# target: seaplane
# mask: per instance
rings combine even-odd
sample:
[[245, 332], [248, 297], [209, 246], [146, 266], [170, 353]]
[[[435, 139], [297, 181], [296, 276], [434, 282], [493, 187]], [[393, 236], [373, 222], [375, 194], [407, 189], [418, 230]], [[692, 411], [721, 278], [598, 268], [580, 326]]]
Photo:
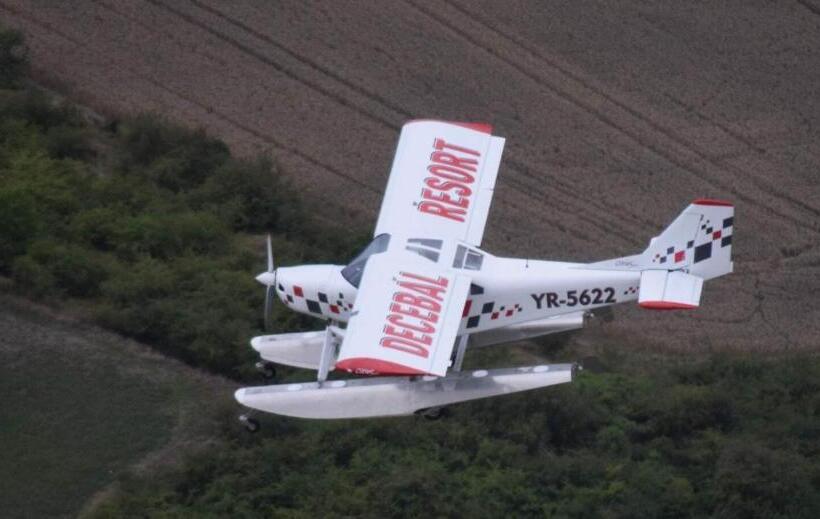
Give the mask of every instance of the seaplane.
[[[310, 265], [274, 267], [270, 236], [267, 243], [267, 270], [255, 278], [266, 287], [265, 317], [268, 322], [275, 296], [290, 309], [325, 321], [323, 330], [258, 336], [249, 341], [262, 358], [257, 367], [271, 376], [277, 364], [317, 371], [315, 381], [237, 389], [235, 399], [250, 410], [311, 419], [344, 419], [421, 414], [436, 419], [451, 404], [571, 382], [577, 370], [576, 363], [548, 364], [495, 369], [462, 370], [464, 357], [470, 349], [508, 343], [583, 328], [586, 317], [600, 308], [633, 301], [648, 310], [685, 310], [699, 307], [703, 281], [733, 272], [731, 253], [734, 208], [730, 202], [705, 198], [694, 200], [639, 254], [588, 263], [558, 262], [496, 256], [480, 248], [506, 139], [493, 135], [489, 124], [418, 120], [403, 125], [372, 241], [346, 265]], [[248, 413], [239, 418], [250, 431], [260, 426]]]

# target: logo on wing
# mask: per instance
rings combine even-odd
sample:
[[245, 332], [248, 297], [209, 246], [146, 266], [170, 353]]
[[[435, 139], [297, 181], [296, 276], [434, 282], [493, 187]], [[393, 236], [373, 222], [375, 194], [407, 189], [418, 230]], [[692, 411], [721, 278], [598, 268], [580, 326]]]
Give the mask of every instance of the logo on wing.
[[450, 143], [437, 137], [434, 141], [434, 150], [431, 154], [427, 170], [430, 175], [424, 179], [424, 187], [421, 193], [422, 200], [417, 205], [418, 211], [459, 222], [464, 222], [467, 216], [473, 192], [472, 186], [475, 182], [479, 162], [481, 155], [478, 151]]
[[428, 359], [433, 341], [439, 325], [443, 302], [450, 283], [446, 277], [431, 278], [408, 272], [400, 272], [395, 280], [397, 290], [394, 292], [380, 342], [380, 346]]

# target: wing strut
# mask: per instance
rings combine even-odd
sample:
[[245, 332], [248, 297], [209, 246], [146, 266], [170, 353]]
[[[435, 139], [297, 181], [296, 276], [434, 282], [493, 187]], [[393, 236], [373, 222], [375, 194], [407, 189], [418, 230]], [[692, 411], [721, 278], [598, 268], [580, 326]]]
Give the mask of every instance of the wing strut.
[[332, 320], [326, 328], [317, 374], [317, 380], [320, 385], [326, 380], [331, 367], [331, 364], [335, 362], [337, 339], [334, 333], [334, 329], [338, 329], [338, 323]]
[[469, 341], [469, 334], [465, 334], [457, 337], [457, 348], [453, 364], [451, 369], [455, 372], [460, 372], [462, 368], [464, 358], [466, 349]]

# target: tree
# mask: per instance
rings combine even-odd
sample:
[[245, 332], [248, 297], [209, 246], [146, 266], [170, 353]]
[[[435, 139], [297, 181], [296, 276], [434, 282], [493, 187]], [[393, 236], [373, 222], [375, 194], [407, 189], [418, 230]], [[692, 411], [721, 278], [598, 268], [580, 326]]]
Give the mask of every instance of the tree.
[[755, 518], [809, 518], [820, 517], [820, 494], [813, 486], [812, 470], [804, 460], [786, 451], [773, 450], [756, 443], [740, 440], [726, 447], [718, 461], [716, 475], [716, 514], [721, 517]]

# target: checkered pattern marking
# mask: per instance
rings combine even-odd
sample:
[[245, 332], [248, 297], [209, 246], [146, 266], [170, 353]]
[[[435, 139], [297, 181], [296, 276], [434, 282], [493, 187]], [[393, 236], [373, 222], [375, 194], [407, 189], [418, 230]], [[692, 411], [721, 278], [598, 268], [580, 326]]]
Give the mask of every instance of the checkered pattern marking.
[[500, 316], [511, 317], [514, 313], [522, 310], [519, 304], [515, 304], [513, 308], [508, 309], [502, 306], [496, 312], [492, 312], [491, 317], [492, 320], [497, 320]]
[[278, 287], [285, 295], [285, 303], [289, 305], [295, 304], [297, 299], [303, 300], [309, 312], [320, 315], [335, 314], [340, 314], [344, 311], [351, 311], [354, 306], [350, 303], [344, 301], [344, 294], [340, 292], [339, 299], [332, 301], [327, 293], [321, 292], [317, 292], [317, 300], [306, 296], [303, 287], [296, 285], [293, 286], [293, 294], [286, 293], [286, 288], [279, 283]]
[[493, 301], [483, 303], [480, 313], [471, 316], [469, 315], [473, 306], [472, 300], [468, 300], [465, 305], [463, 317], [467, 318], [466, 328], [474, 328], [479, 325], [483, 316], [488, 316], [490, 320], [496, 320], [503, 317], [507, 318], [512, 317], [515, 313], [523, 311], [523, 306], [515, 302], [511, 307], [505, 306], [501, 306], [496, 309], [496, 303]]
[[700, 230], [709, 241], [696, 246], [694, 239], [687, 242], [685, 248], [678, 248], [675, 246], [671, 246], [666, 249], [664, 254], [656, 253], [652, 261], [653, 263], [664, 264], [668, 263], [673, 264], [685, 262], [688, 251], [693, 249], [693, 262], [696, 263], [711, 258], [713, 243], [720, 240], [720, 247], [725, 247], [731, 245], [731, 232], [733, 224], [733, 216], [723, 220], [721, 229], [715, 229], [710, 220], [707, 220], [701, 224]]
[[666, 263], [680, 263], [686, 260], [686, 250], [690, 249], [694, 246], [694, 241], [688, 241], [686, 248], [676, 249], [676, 247], [671, 246], [667, 248], [664, 255], [657, 253], [653, 259], [653, 263], [665, 264]]
[[714, 229], [709, 220], [701, 225], [701, 230], [705, 232], [707, 241], [695, 247], [694, 264], [712, 257], [713, 247], [718, 247], [718, 241], [721, 248], [730, 246], [732, 242], [733, 216], [723, 220], [721, 229]]
[[623, 293], [625, 295], [637, 294], [638, 290], [638, 287], [632, 286], [628, 287]]

